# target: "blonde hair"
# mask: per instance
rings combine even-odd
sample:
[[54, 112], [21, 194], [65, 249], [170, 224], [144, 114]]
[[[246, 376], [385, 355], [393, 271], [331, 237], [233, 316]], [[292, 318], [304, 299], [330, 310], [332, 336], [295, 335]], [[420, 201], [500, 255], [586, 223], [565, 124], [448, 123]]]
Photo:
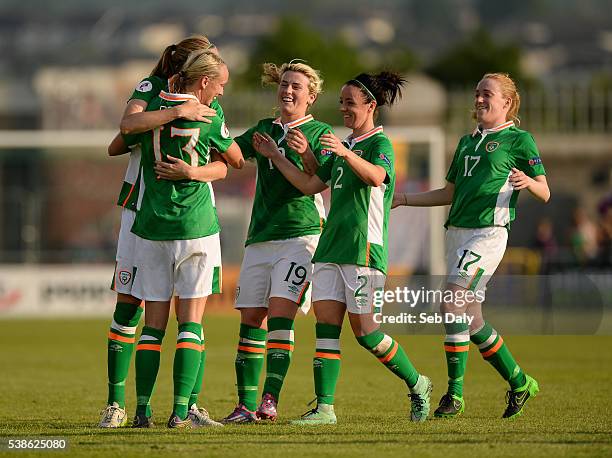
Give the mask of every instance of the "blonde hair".
[[310, 94], [317, 96], [323, 92], [323, 80], [319, 72], [305, 63], [292, 61], [288, 63], [283, 63], [279, 68], [273, 63], [264, 63], [261, 80], [263, 85], [280, 84], [281, 82], [282, 76], [285, 72], [290, 71], [301, 73], [307, 77], [309, 81], [308, 88]]
[[492, 79], [498, 82], [500, 86], [502, 97], [511, 99], [511, 105], [506, 115], [506, 121], [512, 120], [515, 124], [520, 125], [520, 119], [518, 115], [520, 105], [520, 96], [515, 83], [508, 73], [486, 73], [481, 80]]
[[191, 53], [195, 51], [209, 51], [216, 47], [205, 35], [195, 35], [184, 39], [177, 44], [169, 45], [164, 51], [158, 62], [152, 71], [150, 76], [157, 76], [161, 78], [167, 79], [178, 72], [182, 67]]
[[173, 81], [173, 92], [185, 92], [189, 86], [204, 76], [214, 79], [220, 77], [220, 69], [225, 63], [218, 55], [209, 51], [202, 50], [191, 53]]

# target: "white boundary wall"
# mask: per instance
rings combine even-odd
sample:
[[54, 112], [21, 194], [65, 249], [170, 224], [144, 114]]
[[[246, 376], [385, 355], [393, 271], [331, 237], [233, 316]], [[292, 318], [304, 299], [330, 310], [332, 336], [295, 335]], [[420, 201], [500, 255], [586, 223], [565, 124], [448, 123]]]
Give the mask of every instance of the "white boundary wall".
[[110, 290], [114, 265], [88, 265], [54, 265], [31, 266], [23, 265], [0, 265], [0, 319], [14, 317], [74, 317], [99, 316], [111, 317], [115, 306], [116, 294]]

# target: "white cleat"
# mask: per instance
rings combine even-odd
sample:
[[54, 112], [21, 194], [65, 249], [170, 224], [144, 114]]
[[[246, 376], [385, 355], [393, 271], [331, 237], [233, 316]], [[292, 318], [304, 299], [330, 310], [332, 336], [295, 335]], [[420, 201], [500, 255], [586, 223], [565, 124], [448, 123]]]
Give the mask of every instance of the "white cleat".
[[120, 408], [116, 402], [113, 402], [113, 404], [107, 406], [102, 413], [102, 416], [99, 425], [100, 428], [118, 428], [123, 427], [127, 425], [127, 417], [125, 409]]

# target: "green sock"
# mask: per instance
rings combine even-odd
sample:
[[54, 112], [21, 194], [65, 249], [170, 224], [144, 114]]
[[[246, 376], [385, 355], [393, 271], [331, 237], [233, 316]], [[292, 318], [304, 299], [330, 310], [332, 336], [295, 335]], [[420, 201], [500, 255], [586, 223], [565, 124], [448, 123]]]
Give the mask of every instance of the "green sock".
[[469, 351], [470, 338], [468, 325], [464, 323], [445, 323], [446, 335], [444, 341], [444, 348], [447, 362], [448, 384], [448, 393], [463, 398], [463, 382]]
[[173, 371], [174, 391], [174, 399], [173, 412], [183, 421], [187, 416], [189, 399], [196, 382], [197, 375], [200, 364], [201, 352], [201, 344], [200, 337], [202, 333], [202, 327], [200, 323], [188, 322], [179, 324], [176, 348], [174, 359]]
[[107, 404], [110, 405], [115, 401], [121, 408], [125, 408], [125, 384], [127, 377], [132, 354], [135, 344], [135, 334], [143, 309], [137, 305], [121, 302], [117, 302], [108, 336], [107, 352], [108, 370], [108, 397]]
[[288, 371], [294, 347], [294, 321], [287, 318], [276, 317], [268, 319], [267, 363], [267, 373], [263, 393], [270, 393], [278, 401], [283, 384], [284, 379]]
[[206, 359], [205, 342], [203, 330], [202, 329], [201, 336], [201, 354], [199, 367], [194, 387], [191, 394], [188, 405], [190, 407], [197, 403], [199, 394], [202, 389], [202, 384], [204, 375], [205, 363]]
[[514, 390], [523, 386], [526, 382], [526, 378], [524, 373], [518, 365], [500, 335], [494, 330], [488, 322], [480, 329], [471, 334], [471, 341], [478, 346], [483, 358], [493, 365], [502, 377], [509, 382], [511, 389]]
[[141, 335], [136, 348], [135, 367], [136, 371], [136, 384], [137, 406], [136, 413], [142, 415], [151, 416], [150, 400], [155, 384], [157, 375], [159, 370], [160, 360], [161, 346], [165, 331], [146, 326], [142, 330]]
[[409, 388], [413, 388], [416, 384], [418, 380], [419, 374], [414, 367], [400, 344], [389, 336], [378, 330], [367, 335], [356, 338], [359, 344], [375, 355], [385, 366], [401, 379], [405, 381]]
[[241, 323], [240, 328], [240, 336], [236, 358], [235, 362], [235, 366], [239, 403], [244, 405], [248, 410], [253, 411], [257, 410], [257, 397], [259, 378], [263, 367], [265, 348], [265, 343], [267, 331], [264, 329], [252, 327]]
[[341, 327], [336, 325], [321, 323], [316, 323], [316, 350], [313, 365], [315, 391], [317, 398], [317, 404], [326, 404], [333, 405], [335, 400], [335, 394], [337, 381], [339, 377], [341, 357], [340, 342]]

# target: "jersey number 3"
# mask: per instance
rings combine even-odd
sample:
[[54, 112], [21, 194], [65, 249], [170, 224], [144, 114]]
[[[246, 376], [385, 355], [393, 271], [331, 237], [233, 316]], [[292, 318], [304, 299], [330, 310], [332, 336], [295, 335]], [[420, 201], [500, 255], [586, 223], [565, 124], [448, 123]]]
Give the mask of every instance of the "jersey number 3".
[[[199, 138], [200, 130], [199, 128], [191, 129], [182, 129], [172, 126], [170, 135], [173, 137], [177, 136], [186, 137], [190, 137], [186, 145], [182, 147], [182, 150], [188, 154], [190, 158], [190, 164], [193, 168], [198, 166], [198, 153], [195, 149]], [[153, 129], [153, 144], [155, 159], [157, 161], [161, 161], [163, 160], [161, 148], [161, 130], [165, 127], [163, 126]]]

